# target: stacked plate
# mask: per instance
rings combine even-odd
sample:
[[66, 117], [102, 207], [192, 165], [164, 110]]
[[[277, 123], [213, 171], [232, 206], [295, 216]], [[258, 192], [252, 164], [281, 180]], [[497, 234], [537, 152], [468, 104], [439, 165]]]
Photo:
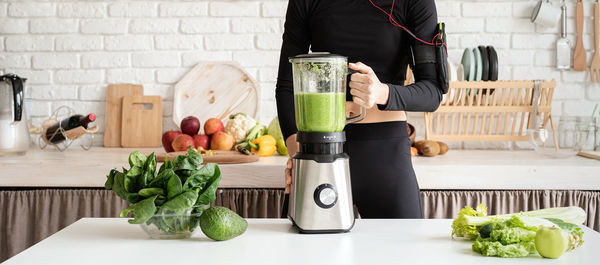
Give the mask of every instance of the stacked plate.
[[498, 78], [498, 59], [497, 54], [493, 46], [479, 46], [475, 48], [466, 48], [463, 53], [461, 63], [464, 70], [464, 81], [496, 81]]

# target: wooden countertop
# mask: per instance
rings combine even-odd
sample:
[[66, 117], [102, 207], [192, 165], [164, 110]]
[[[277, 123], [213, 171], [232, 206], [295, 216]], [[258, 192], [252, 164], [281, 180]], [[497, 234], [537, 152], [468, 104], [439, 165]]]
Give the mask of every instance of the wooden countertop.
[[[60, 152], [53, 150], [44, 150], [34, 149], [29, 151], [25, 156], [15, 157], [0, 157], [0, 187], [103, 187], [108, 173], [113, 168], [129, 167], [128, 162], [128, 155], [135, 150], [148, 154], [152, 152], [165, 152], [158, 148], [111, 148], [95, 147], [87, 151], [77, 148], [73, 148], [64, 152]], [[281, 176], [287, 157], [279, 156], [260, 158], [259, 162], [243, 164], [227, 165], [219, 165], [222, 173], [221, 188], [283, 188], [283, 181]]]
[[32, 264], [64, 265], [69, 264], [144, 264], [148, 265], [155, 264], [279, 264], [301, 265], [308, 264], [444, 264], [479, 265], [483, 264], [498, 265], [523, 264], [532, 265], [541, 264], [597, 264], [600, 259], [600, 234], [584, 226], [583, 246], [565, 253], [558, 259], [544, 259], [539, 256], [523, 258], [507, 258], [485, 257], [471, 250], [472, 242], [465, 240], [451, 240], [451, 219], [357, 219], [354, 228], [349, 233], [300, 235], [287, 219], [248, 219], [248, 230], [239, 237], [226, 241], [216, 242], [205, 237], [199, 230], [190, 239], [180, 240], [160, 240], [150, 239], [139, 226], [127, 223], [126, 218], [84, 218], [4, 262], [5, 265]]
[[[554, 159], [541, 156], [532, 151], [457, 150], [452, 150], [445, 155], [434, 157], [416, 157], [413, 162], [418, 181], [421, 189], [452, 190], [498, 190], [515, 189], [519, 190], [548, 189], [600, 190], [600, 161], [575, 156], [564, 159]], [[163, 151], [159, 149], [140, 149], [95, 147], [88, 151], [75, 148], [62, 152], [47, 150], [32, 149], [24, 156], [0, 157], [0, 187], [102, 187], [110, 169], [126, 166], [129, 153], [136, 149], [146, 153]], [[280, 188], [284, 187], [283, 172], [287, 157], [281, 156], [265, 157], [254, 163], [229, 165], [220, 165], [223, 176], [220, 184], [220, 188]]]

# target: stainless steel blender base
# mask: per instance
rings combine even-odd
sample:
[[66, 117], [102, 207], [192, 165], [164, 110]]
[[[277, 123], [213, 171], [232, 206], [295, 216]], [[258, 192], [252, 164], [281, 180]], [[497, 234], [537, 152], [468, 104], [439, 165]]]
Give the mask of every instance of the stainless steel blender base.
[[347, 158], [339, 158], [330, 163], [319, 163], [313, 160], [298, 159], [296, 157], [293, 161], [294, 165], [293, 176], [293, 182], [290, 194], [289, 209], [288, 215], [294, 224], [302, 233], [321, 233], [348, 232], [354, 226], [354, 217], [348, 160]]

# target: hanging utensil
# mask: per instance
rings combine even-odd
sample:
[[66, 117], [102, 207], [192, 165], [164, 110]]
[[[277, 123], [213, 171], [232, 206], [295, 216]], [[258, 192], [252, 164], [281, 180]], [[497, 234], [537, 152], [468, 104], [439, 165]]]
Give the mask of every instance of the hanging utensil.
[[570, 41], [567, 38], [567, 17], [566, 19], [567, 8], [564, 0], [563, 0], [561, 8], [561, 30], [560, 39], [556, 43], [556, 48], [557, 56], [556, 58], [557, 68], [561, 70], [567, 70], [571, 68], [571, 62], [572, 58]]
[[600, 55], [599, 38], [600, 24], [599, 26], [600, 20], [600, 8], [597, 0], [594, 4], [594, 33], [595, 53], [593, 57], [590, 68], [590, 74], [592, 82], [600, 82]]
[[[530, 116], [530, 126], [527, 132], [529, 141], [536, 149], [536, 151], [540, 151], [537, 148], [546, 146], [548, 138], [550, 136], [548, 131], [544, 125], [544, 119], [539, 119], [541, 118], [538, 111], [540, 103], [541, 97], [541, 80], [534, 80], [534, 87], [533, 91], [532, 100], [533, 110]], [[554, 148], [557, 152], [559, 149], [558, 140], [552, 123], [551, 121], [552, 131], [552, 135], [554, 146]]]
[[584, 17], [583, 16], [584, 14], [582, 0], [578, 0], [576, 8], [576, 18], [577, 38], [576, 45], [574, 53], [573, 68], [576, 71], [584, 71], [586, 68], [586, 55], [584, 47], [582, 38], [584, 33], [583, 30]]

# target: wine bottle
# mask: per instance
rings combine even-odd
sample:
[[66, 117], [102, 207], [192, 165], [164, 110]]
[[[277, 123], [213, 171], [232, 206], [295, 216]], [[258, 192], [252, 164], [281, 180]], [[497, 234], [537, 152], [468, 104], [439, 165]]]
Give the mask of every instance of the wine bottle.
[[[84, 116], [79, 114], [73, 115], [50, 127], [46, 131], [46, 137], [50, 142], [55, 144], [63, 141], [66, 139], [62, 132], [64, 132], [77, 127], [82, 126], [87, 129], [89, 123], [95, 121], [96, 117], [92, 112], [91, 114]], [[62, 128], [62, 130], [59, 129]]]

